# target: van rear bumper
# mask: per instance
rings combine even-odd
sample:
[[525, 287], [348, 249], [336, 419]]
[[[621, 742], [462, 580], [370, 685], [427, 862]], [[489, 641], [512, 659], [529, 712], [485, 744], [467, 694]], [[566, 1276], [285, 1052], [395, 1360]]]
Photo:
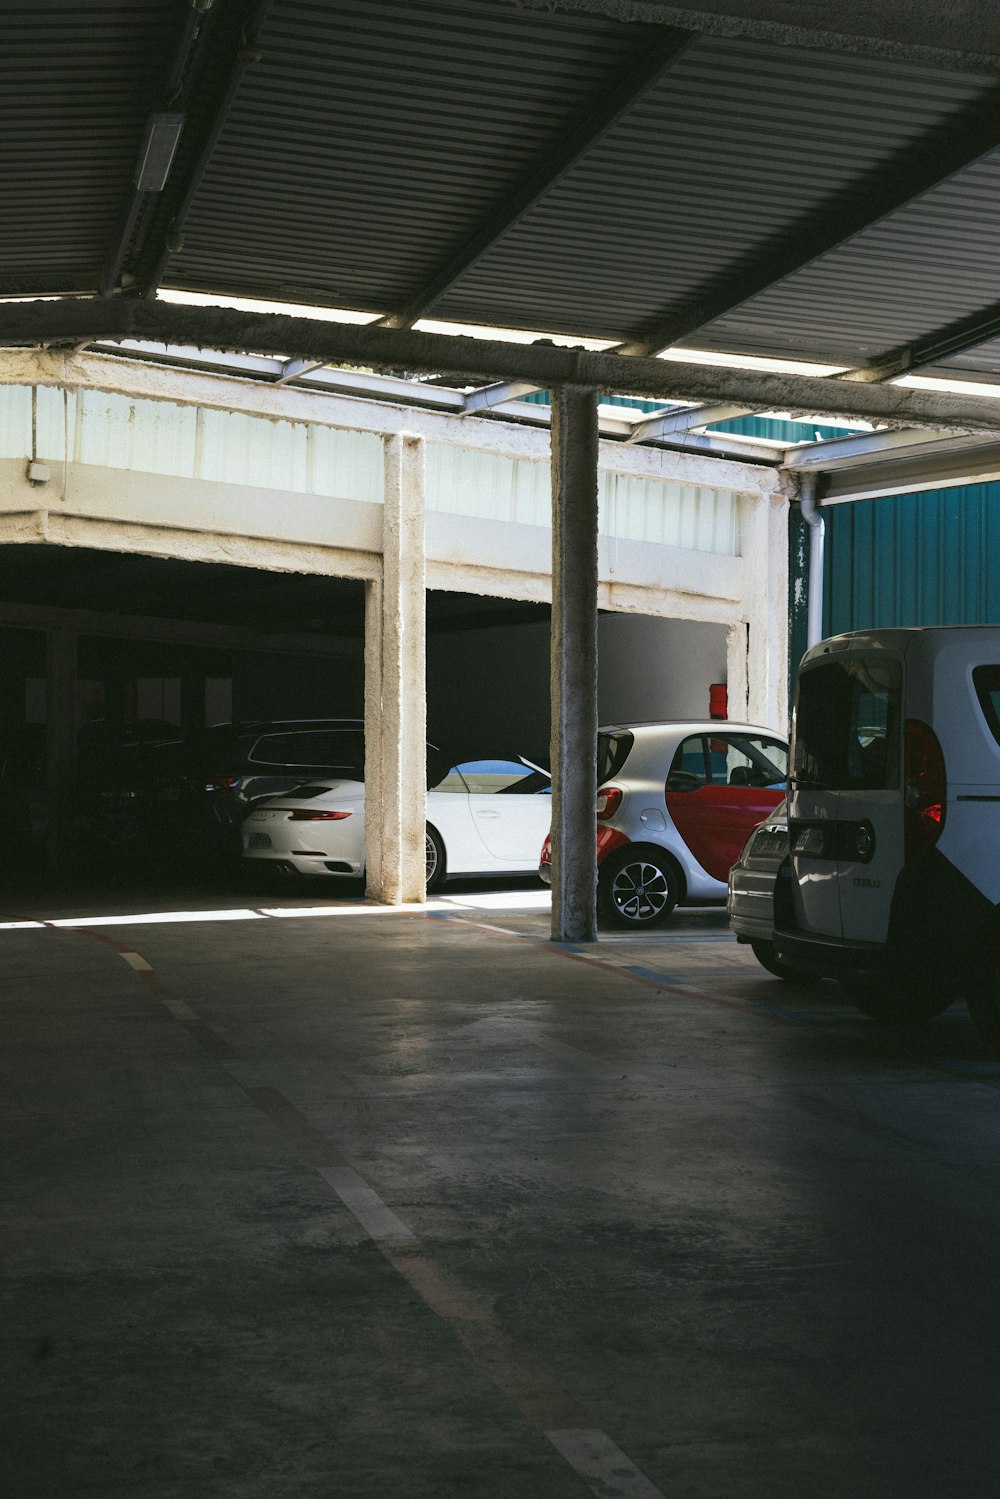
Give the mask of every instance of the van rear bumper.
[[798, 968], [831, 976], [863, 974], [872, 975], [884, 971], [890, 964], [890, 950], [886, 944], [861, 942], [846, 942], [838, 938], [828, 938], [776, 930], [772, 938], [778, 956]]

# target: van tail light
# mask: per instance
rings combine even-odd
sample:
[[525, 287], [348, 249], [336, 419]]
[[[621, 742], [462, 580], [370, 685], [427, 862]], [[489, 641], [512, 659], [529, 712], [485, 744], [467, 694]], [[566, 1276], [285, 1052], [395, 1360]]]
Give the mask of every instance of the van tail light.
[[289, 814], [289, 821], [333, 821], [346, 819], [352, 814], [347, 811], [338, 811], [314, 809], [294, 809]]
[[945, 823], [947, 787], [944, 757], [938, 740], [930, 726], [920, 720], [910, 719], [905, 724], [904, 798], [904, 837], [905, 859], [909, 861], [929, 852], [938, 841]]
[[601, 787], [597, 792], [596, 807], [596, 813], [598, 821], [608, 821], [614, 816], [621, 804], [623, 796], [622, 790], [615, 786]]

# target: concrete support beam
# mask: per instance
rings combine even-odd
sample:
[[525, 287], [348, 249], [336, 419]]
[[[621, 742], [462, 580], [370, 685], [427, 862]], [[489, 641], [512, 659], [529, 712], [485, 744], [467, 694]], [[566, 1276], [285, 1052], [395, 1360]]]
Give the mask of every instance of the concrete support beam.
[[[225, 308], [205, 308], [137, 300], [69, 299], [5, 304], [0, 347], [136, 339], [228, 349], [251, 348], [263, 354], [294, 351], [297, 357], [390, 370], [404, 369], [446, 375], [456, 381], [519, 380], [550, 389], [570, 384], [668, 402], [737, 404], [756, 409], [829, 415], [950, 431], [998, 433], [1000, 421], [995, 398], [782, 373], [753, 371], [535, 343], [527, 345], [475, 338], [339, 324], [275, 314], [253, 314]], [[259, 394], [271, 404], [280, 400], [280, 393], [264, 386]], [[306, 392], [285, 389], [285, 398], [308, 399]]]
[[425, 894], [426, 752], [426, 624], [424, 535], [424, 443], [420, 438], [403, 433], [386, 440], [383, 557], [382, 578], [366, 585], [365, 701], [367, 894], [388, 904], [423, 901]]
[[46, 830], [46, 865], [52, 873], [64, 866], [69, 845], [70, 821], [76, 772], [76, 712], [77, 636], [67, 630], [53, 630], [46, 635], [47, 657], [46, 692], [47, 699], [46, 750], [47, 823]]
[[552, 624], [551, 669], [553, 806], [552, 821], [552, 939], [585, 943], [596, 939], [596, 813], [598, 506], [597, 461], [598, 435], [595, 391], [570, 385], [554, 392], [551, 433], [552, 515]]
[[[746, 625], [730, 630], [728, 667], [730, 718], [745, 715], [748, 720], [784, 733], [788, 725], [788, 650], [787, 627], [788, 601], [788, 542], [787, 503], [779, 496], [760, 492], [741, 500], [741, 545], [747, 582], [745, 598]], [[745, 684], [742, 694], [736, 684]]]

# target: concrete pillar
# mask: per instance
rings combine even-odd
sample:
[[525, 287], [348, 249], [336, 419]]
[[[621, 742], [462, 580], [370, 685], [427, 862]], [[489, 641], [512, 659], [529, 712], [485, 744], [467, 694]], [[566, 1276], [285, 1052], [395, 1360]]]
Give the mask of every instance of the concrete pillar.
[[192, 737], [202, 734], [206, 725], [206, 677], [204, 671], [194, 667], [185, 667], [181, 676], [181, 729], [184, 736]]
[[553, 393], [551, 425], [552, 519], [552, 617], [551, 666], [553, 807], [552, 812], [552, 940], [586, 942], [596, 940], [596, 812], [598, 505], [597, 461], [598, 441], [596, 396], [592, 390], [568, 386]]
[[[787, 500], [780, 492], [764, 492], [747, 496], [742, 500], [741, 547], [744, 563], [746, 623], [735, 628], [742, 631], [742, 640], [731, 630], [729, 670], [731, 684], [742, 675], [745, 682], [745, 718], [785, 734], [788, 718], [788, 533]], [[738, 699], [730, 686], [730, 718], [739, 717]], [[741, 673], [739, 655], [745, 658]]]
[[52, 873], [64, 866], [69, 852], [77, 746], [76, 731], [77, 636], [69, 630], [53, 630], [46, 635], [46, 779], [47, 801], [46, 838], [46, 865]]
[[367, 894], [388, 904], [422, 901], [425, 895], [426, 761], [426, 619], [424, 531], [424, 440], [402, 433], [386, 439], [382, 579], [367, 584], [365, 623], [365, 769]]

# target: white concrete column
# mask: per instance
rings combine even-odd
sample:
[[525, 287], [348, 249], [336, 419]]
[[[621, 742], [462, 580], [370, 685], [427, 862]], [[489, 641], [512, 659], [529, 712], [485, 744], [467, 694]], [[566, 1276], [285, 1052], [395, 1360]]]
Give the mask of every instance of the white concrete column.
[[76, 728], [77, 635], [67, 630], [54, 630], [47, 633], [46, 716], [46, 775], [47, 797], [46, 864], [54, 872], [63, 866], [69, 848], [70, 821], [76, 772]]
[[741, 534], [745, 584], [746, 623], [732, 627], [729, 643], [730, 717], [739, 717], [738, 699], [732, 690], [736, 681], [745, 683], [746, 718], [785, 734], [788, 726], [788, 535], [787, 499], [779, 492], [762, 492], [746, 496], [742, 502]]
[[426, 753], [426, 627], [424, 517], [424, 456], [423, 439], [403, 433], [386, 439], [383, 529], [382, 578], [366, 585], [365, 644], [365, 769], [367, 894], [390, 905], [418, 901], [425, 897]]
[[553, 776], [551, 933], [553, 940], [584, 942], [596, 939], [596, 758], [597, 734], [598, 440], [596, 393], [591, 390], [569, 387], [553, 392], [551, 428], [552, 526], [552, 623], [550, 668], [552, 725], [551, 763]]

